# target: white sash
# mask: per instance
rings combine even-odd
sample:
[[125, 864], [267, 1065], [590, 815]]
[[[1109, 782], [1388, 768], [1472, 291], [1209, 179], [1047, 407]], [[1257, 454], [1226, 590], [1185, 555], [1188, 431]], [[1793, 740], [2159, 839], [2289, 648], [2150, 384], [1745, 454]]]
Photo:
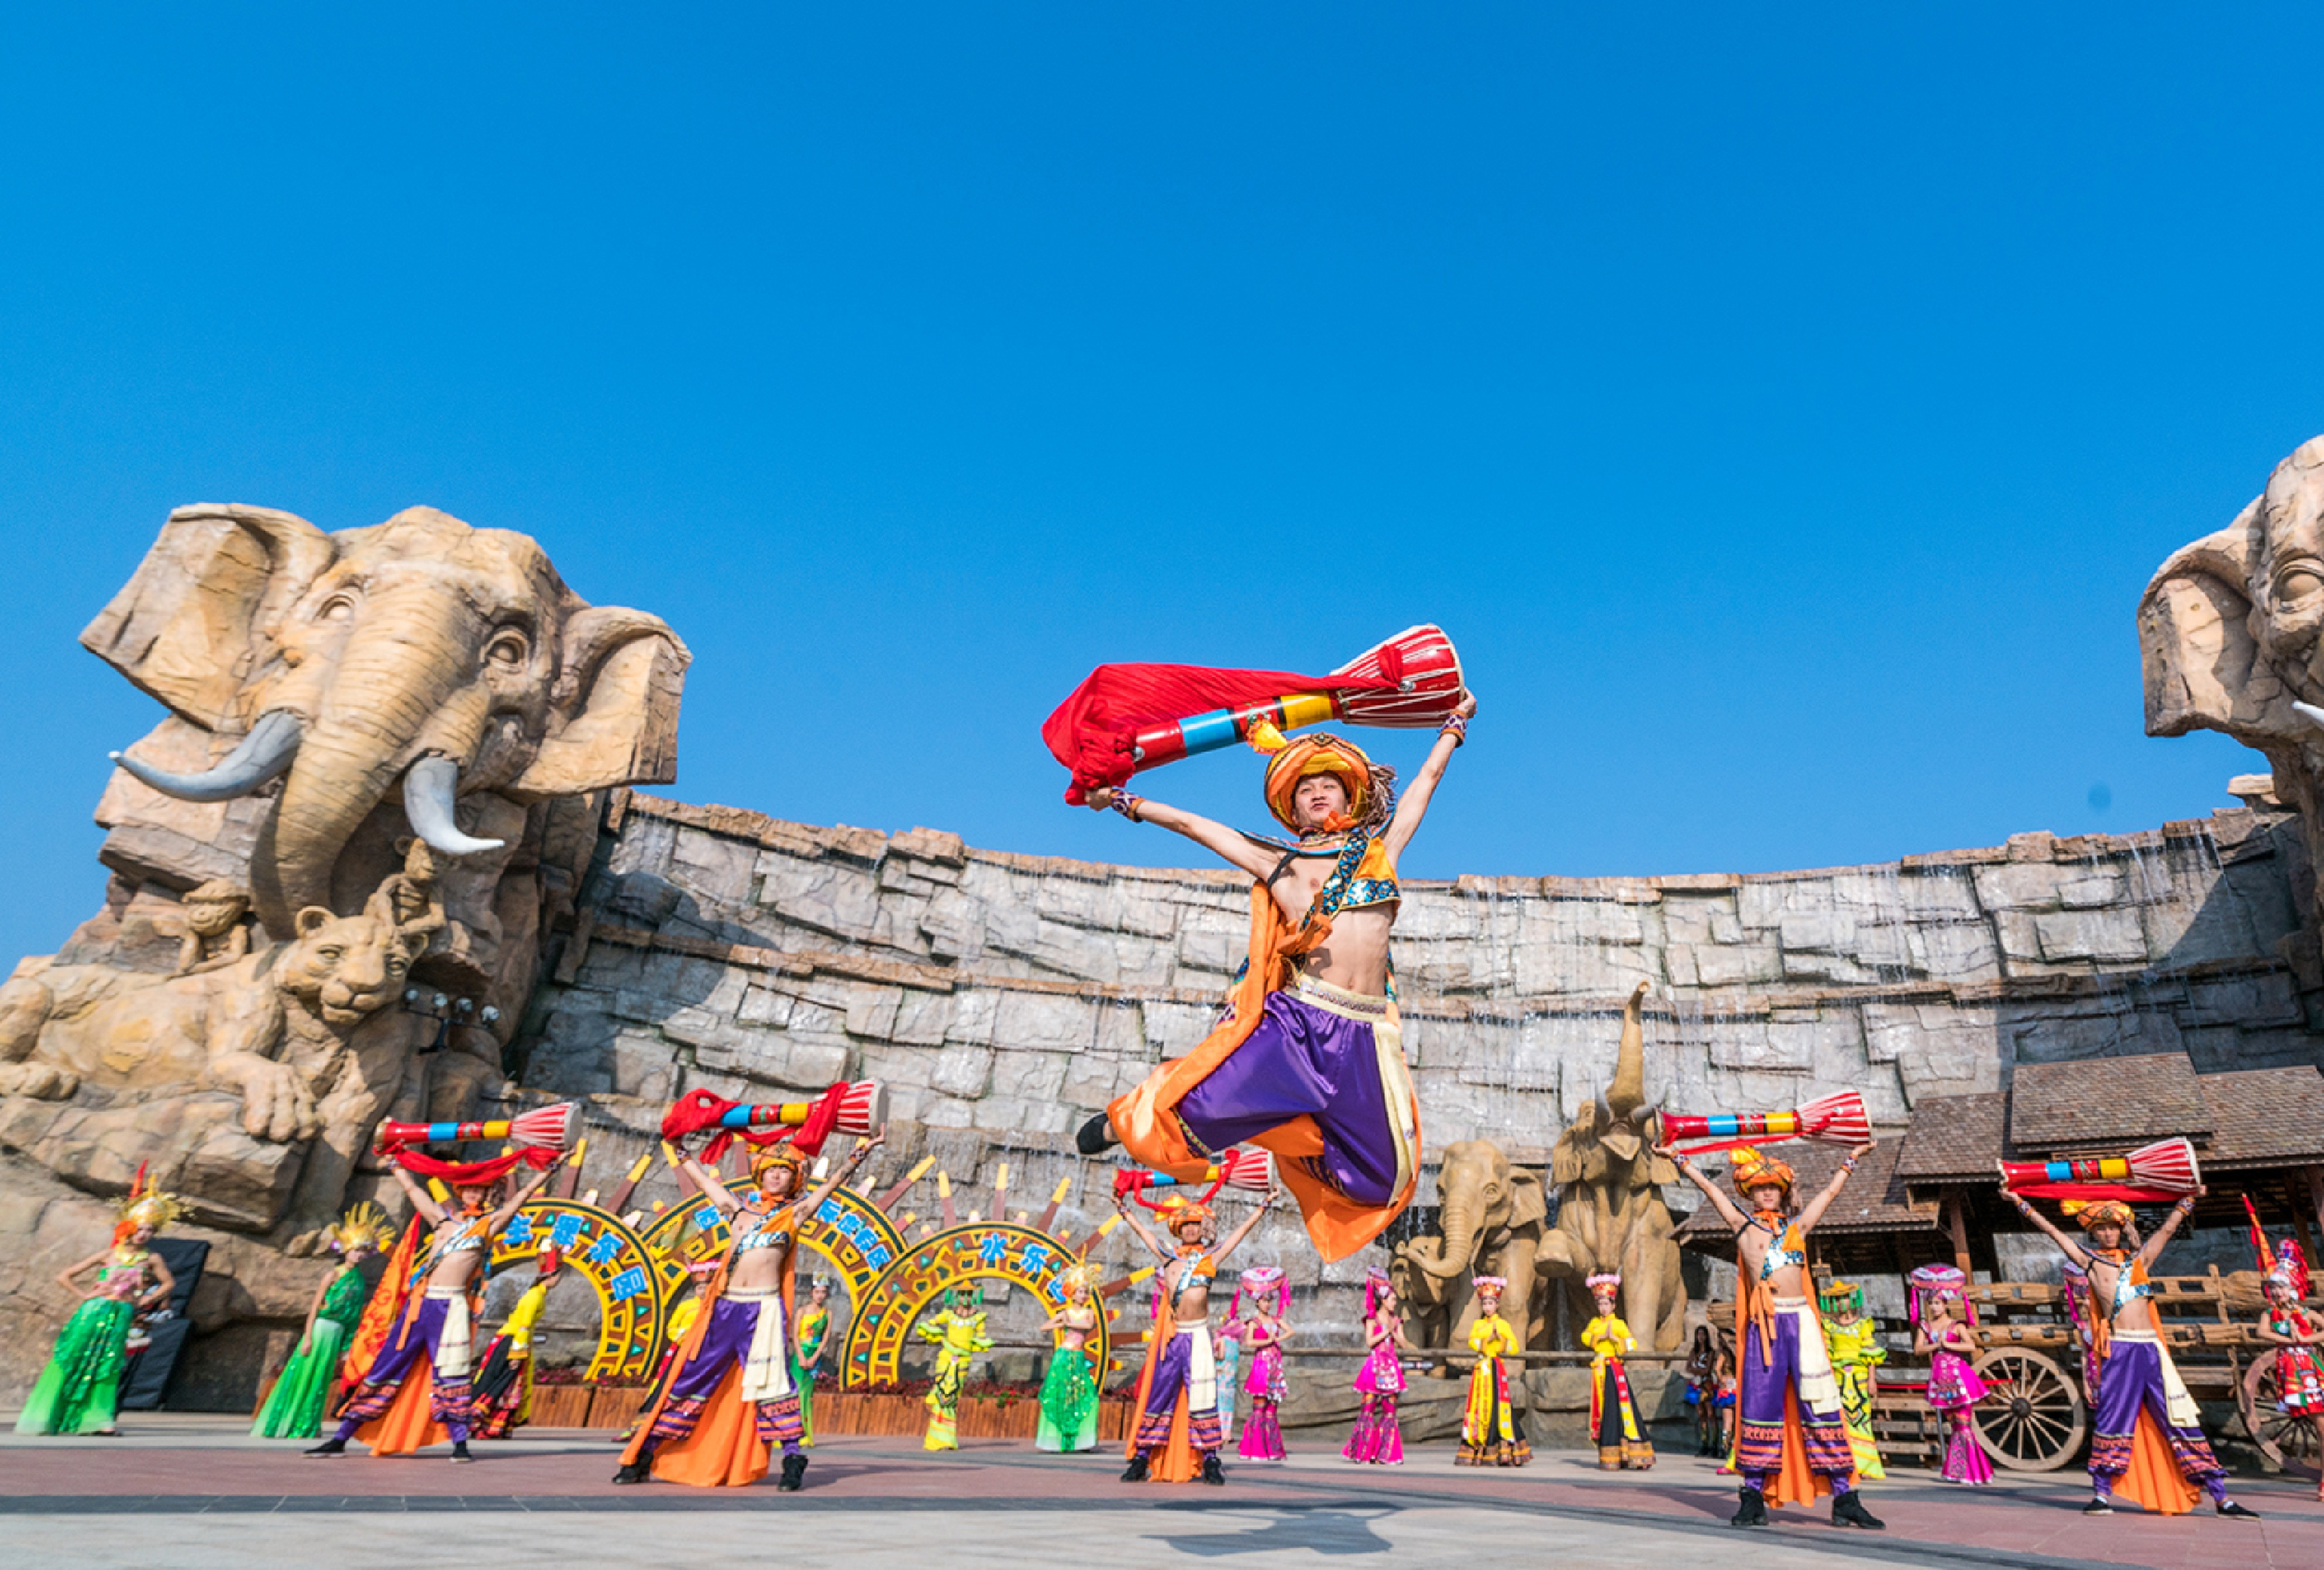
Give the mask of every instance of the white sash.
[[470, 1373], [472, 1365], [472, 1322], [468, 1299], [464, 1290], [456, 1294], [438, 1295], [432, 1292], [427, 1296], [446, 1305], [445, 1318], [433, 1359], [433, 1373], [443, 1379], [464, 1379]]
[[785, 1399], [794, 1394], [782, 1302], [779, 1289], [759, 1295], [730, 1291], [725, 1295], [732, 1300], [755, 1302], [758, 1312], [742, 1376], [740, 1399], [753, 1402]]
[[1205, 1321], [1176, 1327], [1176, 1335], [1191, 1338], [1188, 1379], [1188, 1409], [1190, 1414], [1216, 1409], [1218, 1406], [1214, 1346]]
[[1842, 1405], [1839, 1385], [1831, 1365], [1820, 1319], [1811, 1304], [1804, 1299], [1775, 1298], [1772, 1304], [1775, 1314], [1793, 1317], [1798, 1327], [1799, 1369], [1798, 1396], [1802, 1403], [1820, 1417], [1840, 1413]]

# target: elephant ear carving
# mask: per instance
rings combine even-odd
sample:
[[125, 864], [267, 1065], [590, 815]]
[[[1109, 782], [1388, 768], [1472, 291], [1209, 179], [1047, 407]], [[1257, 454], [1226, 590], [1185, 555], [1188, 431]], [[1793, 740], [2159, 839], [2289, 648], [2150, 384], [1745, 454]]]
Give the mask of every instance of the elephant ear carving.
[[131, 579], [80, 635], [80, 643], [181, 718], [206, 730], [238, 729], [255, 717], [235, 712], [235, 699], [264, 654], [270, 625], [336, 557], [330, 537], [303, 519], [276, 510], [203, 503], [175, 510]]
[[2154, 575], [2139, 605], [2139, 621], [2147, 732], [2158, 736], [2177, 736], [2196, 729], [2219, 730], [2250, 744], [2302, 736], [2307, 729], [2291, 708], [2292, 693], [2264, 660], [2253, 630], [2249, 583], [2264, 525], [2264, 497], [2248, 505], [2228, 528], [2177, 551]]
[[1531, 1171], [1513, 1170], [1510, 1178], [1511, 1202], [1508, 1226], [1519, 1229], [1528, 1225], [1545, 1222], [1548, 1214], [1547, 1198], [1540, 1177]]
[[660, 619], [617, 606], [582, 609], [567, 620], [564, 633], [564, 652], [547, 736], [535, 759], [507, 792], [521, 802], [579, 794], [621, 785], [669, 783], [676, 778], [677, 728], [684, 675], [692, 657], [686, 646]]

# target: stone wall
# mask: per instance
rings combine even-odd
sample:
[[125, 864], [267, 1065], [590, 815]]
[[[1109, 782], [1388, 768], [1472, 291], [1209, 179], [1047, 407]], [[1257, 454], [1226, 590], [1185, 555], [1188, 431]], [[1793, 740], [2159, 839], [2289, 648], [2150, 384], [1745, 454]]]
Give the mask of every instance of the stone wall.
[[[1395, 950], [1407, 1042], [1430, 1145], [1480, 1135], [1534, 1162], [1611, 1072], [1627, 990], [1651, 980], [1646, 1042], [1648, 1093], [1683, 1109], [1783, 1107], [1843, 1087], [1862, 1091], [1879, 1126], [1895, 1132], [1921, 1097], [1999, 1088], [2016, 1061], [2186, 1049], [2202, 1070], [2319, 1061], [2319, 977], [2303, 973], [2298, 891], [2309, 885], [2296, 821], [2284, 811], [2237, 809], [2127, 837], [2020, 835], [2005, 846], [1805, 873], [1646, 878], [1475, 877], [1408, 884]], [[617, 797], [576, 917], [517, 1042], [529, 1089], [594, 1098], [594, 1116], [642, 1141], [661, 1106], [697, 1084], [744, 1100], [868, 1076], [892, 1087], [897, 1162], [933, 1152], [977, 1209], [1004, 1161], [1033, 1208], [1068, 1179], [1067, 1222], [1087, 1226], [1107, 1207], [1104, 1172], [1067, 1154], [1072, 1127], [1205, 1032], [1245, 942], [1249, 880], [1233, 872], [1159, 870], [975, 850], [948, 833], [815, 827], [634, 794]], [[1360, 1258], [1324, 1270], [1288, 1222], [1261, 1229], [1243, 1262], [1289, 1266], [1306, 1324], [1352, 1328]]]

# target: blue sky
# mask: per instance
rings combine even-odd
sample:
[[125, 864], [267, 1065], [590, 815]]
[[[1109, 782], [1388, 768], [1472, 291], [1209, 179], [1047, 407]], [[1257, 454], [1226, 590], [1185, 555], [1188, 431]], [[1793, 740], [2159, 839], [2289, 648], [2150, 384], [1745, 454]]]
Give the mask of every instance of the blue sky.
[[[663, 613], [693, 645], [677, 794], [816, 822], [947, 827], [991, 848], [1171, 863], [1180, 841], [1064, 807], [1038, 723], [1093, 663], [1139, 658], [1319, 669], [1416, 620], [1440, 620], [1461, 646], [1484, 712], [1406, 870], [1586, 874], [1759, 869], [1874, 860], [2044, 830], [2132, 830], [2223, 806], [2226, 777], [2262, 763], [2223, 738], [2144, 739], [2133, 607], [2168, 551], [2223, 524], [2324, 417], [2313, 343], [2319, 239], [2313, 7], [2015, 7], [1335, 5], [708, 7], [26, 8], [0, 34], [0, 468], [18, 744], [5, 777], [8, 953], [51, 950], [102, 895], [91, 812], [106, 764], [159, 711], [74, 643], [178, 502], [249, 500], [350, 528], [420, 502], [539, 537], [580, 593]], [[1257, 825], [1254, 762], [1225, 755], [1154, 774], [1149, 793]], [[1423, 739], [1388, 735], [1380, 750], [1408, 767]]]

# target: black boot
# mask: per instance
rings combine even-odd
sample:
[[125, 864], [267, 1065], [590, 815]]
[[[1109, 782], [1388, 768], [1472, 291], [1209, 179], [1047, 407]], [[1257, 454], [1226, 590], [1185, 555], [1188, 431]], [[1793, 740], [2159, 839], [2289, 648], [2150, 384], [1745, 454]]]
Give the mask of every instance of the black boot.
[[1225, 1478], [1220, 1459], [1215, 1451], [1204, 1455], [1199, 1480], [1204, 1483], [1216, 1486], [1223, 1486]]
[[470, 1454], [466, 1440], [460, 1440], [454, 1444], [450, 1459], [456, 1463], [473, 1463], [475, 1457]]
[[2240, 1519], [2259, 1519], [2258, 1513], [2231, 1500], [2222, 1500], [2214, 1508], [2218, 1516]]
[[776, 1486], [779, 1492], [798, 1492], [803, 1484], [803, 1477], [809, 1459], [803, 1454], [786, 1454], [783, 1458], [782, 1474]]
[[301, 1454], [312, 1457], [330, 1457], [343, 1455], [346, 1450], [346, 1440], [336, 1436], [307, 1449]]
[[1769, 1524], [1764, 1495], [1761, 1490], [1746, 1485], [1738, 1488], [1739, 1509], [1730, 1519], [1730, 1526], [1741, 1528], [1764, 1528]]
[[1832, 1501], [1831, 1519], [1833, 1526], [1845, 1526], [1871, 1530], [1885, 1529], [1886, 1523], [1871, 1515], [1866, 1509], [1858, 1492], [1852, 1490], [1848, 1492], [1835, 1495]]
[[641, 1454], [637, 1460], [626, 1463], [620, 1467], [611, 1480], [614, 1484], [641, 1484], [650, 1482], [652, 1459], [650, 1450]]
[[1120, 1143], [1112, 1130], [1108, 1116], [1102, 1112], [1088, 1119], [1075, 1135], [1075, 1146], [1080, 1154], [1092, 1157], [1101, 1156]]
[[1149, 1461], [1146, 1453], [1140, 1452], [1131, 1458], [1120, 1481], [1126, 1483], [1141, 1483], [1147, 1481], [1149, 1474]]
[[2114, 1510], [2109, 1499], [2103, 1497], [2094, 1496], [2084, 1505], [2080, 1513], [2095, 1516], [2114, 1514]]

